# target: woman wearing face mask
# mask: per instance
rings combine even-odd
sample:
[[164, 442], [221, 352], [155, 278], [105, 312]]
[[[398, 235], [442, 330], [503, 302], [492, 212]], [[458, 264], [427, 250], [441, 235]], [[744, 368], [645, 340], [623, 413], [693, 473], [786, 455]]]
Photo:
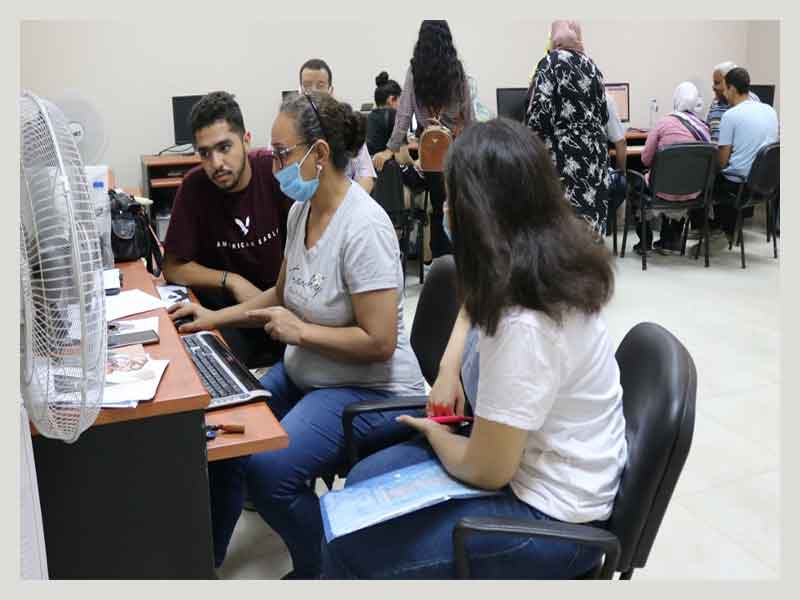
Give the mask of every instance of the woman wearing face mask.
[[[257, 511], [287, 544], [293, 560], [293, 578], [317, 577], [322, 527], [318, 498], [307, 482], [334, 468], [341, 460], [343, 446], [342, 413], [345, 406], [357, 401], [378, 401], [396, 396], [425, 394], [423, 377], [404, 329], [401, 262], [397, 238], [387, 214], [362, 188], [343, 175], [348, 161], [365, 142], [364, 118], [328, 95], [316, 93], [287, 99], [273, 125], [274, 172], [283, 192], [296, 201], [288, 215], [285, 257], [276, 286], [245, 303], [213, 312], [193, 304], [173, 311], [173, 319], [190, 314], [200, 329], [213, 329], [228, 324], [260, 326], [275, 339], [287, 344], [284, 360], [273, 366], [260, 382], [273, 394], [268, 404], [290, 437], [289, 448], [209, 464], [209, 472], [216, 566], [220, 566], [242, 507], [244, 481]], [[396, 413], [371, 414], [355, 422], [356, 438], [390, 440], [404, 428], [393, 420]]]

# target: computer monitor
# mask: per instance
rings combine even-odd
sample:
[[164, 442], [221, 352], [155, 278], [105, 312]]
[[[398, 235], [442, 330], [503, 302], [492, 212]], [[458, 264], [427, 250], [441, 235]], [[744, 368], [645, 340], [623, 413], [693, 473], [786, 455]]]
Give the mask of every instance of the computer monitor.
[[194, 141], [189, 120], [189, 117], [192, 107], [204, 96], [200, 95], [191, 95], [187, 96], [182, 96], [172, 97], [175, 146], [181, 145], [192, 144]]
[[496, 88], [496, 99], [498, 116], [508, 118], [520, 123], [524, 120], [526, 109], [525, 101], [527, 93], [527, 88]]
[[629, 83], [605, 83], [605, 88], [606, 94], [613, 98], [621, 122], [630, 122], [630, 104]]
[[295, 90], [283, 90], [281, 93], [281, 101], [282, 103], [286, 101], [290, 96], [299, 94], [298, 89], [293, 89]]
[[762, 102], [774, 107], [775, 84], [764, 84], [760, 85], [754, 84], [750, 84], [750, 91], [756, 94]]

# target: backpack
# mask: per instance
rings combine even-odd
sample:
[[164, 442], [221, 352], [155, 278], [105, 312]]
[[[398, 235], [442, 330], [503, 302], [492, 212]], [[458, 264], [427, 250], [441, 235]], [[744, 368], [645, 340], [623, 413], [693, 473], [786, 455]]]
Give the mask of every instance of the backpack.
[[454, 139], [461, 131], [463, 125], [457, 125], [454, 132], [440, 122], [439, 113], [430, 119], [431, 123], [423, 131], [419, 138], [419, 158], [420, 168], [422, 172], [433, 172], [440, 173], [444, 171], [444, 163], [447, 152]]
[[148, 217], [141, 204], [126, 193], [109, 190], [111, 214], [111, 244], [115, 262], [126, 262], [145, 258], [148, 271], [156, 277], [160, 276], [163, 257], [157, 237], [153, 231]]

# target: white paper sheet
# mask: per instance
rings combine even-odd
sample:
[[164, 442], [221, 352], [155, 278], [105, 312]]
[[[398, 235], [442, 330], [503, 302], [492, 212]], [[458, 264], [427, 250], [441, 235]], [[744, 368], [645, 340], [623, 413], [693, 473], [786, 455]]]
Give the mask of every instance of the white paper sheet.
[[170, 284], [156, 286], [156, 290], [167, 307], [175, 303], [188, 302], [188, 288], [185, 286]]
[[130, 333], [153, 330], [158, 335], [159, 327], [159, 317], [148, 317], [137, 319], [115, 321], [118, 328], [117, 333]]
[[159, 299], [138, 289], [120, 292], [119, 294], [106, 297], [106, 317], [107, 321], [112, 321], [127, 316], [165, 307], [165, 303]]
[[155, 377], [131, 383], [119, 384], [108, 384], [104, 386], [102, 406], [106, 408], [129, 408], [136, 407], [139, 402], [151, 400], [155, 397], [158, 385], [170, 360], [150, 360], [147, 365], [155, 372]]

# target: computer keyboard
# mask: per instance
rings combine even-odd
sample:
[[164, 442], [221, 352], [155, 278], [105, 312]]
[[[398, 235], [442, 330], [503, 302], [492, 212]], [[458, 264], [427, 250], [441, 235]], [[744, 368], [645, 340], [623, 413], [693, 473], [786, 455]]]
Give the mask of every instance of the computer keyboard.
[[185, 335], [181, 338], [193, 361], [203, 384], [211, 397], [207, 410], [264, 399], [272, 396], [229, 349], [214, 335], [208, 332]]

